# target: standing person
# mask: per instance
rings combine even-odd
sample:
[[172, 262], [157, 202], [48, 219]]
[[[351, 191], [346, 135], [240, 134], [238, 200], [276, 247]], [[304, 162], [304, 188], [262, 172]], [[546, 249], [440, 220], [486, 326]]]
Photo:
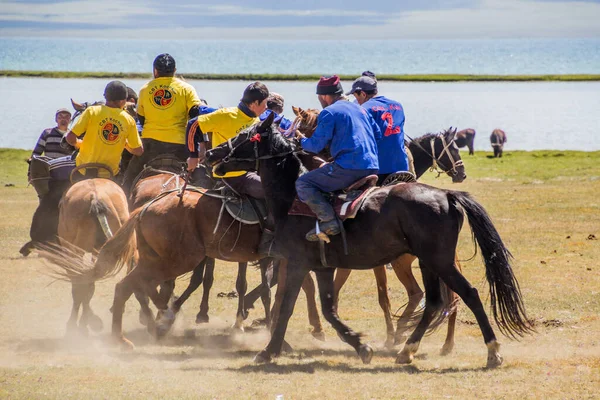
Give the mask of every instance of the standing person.
[[188, 154], [186, 148], [186, 124], [189, 118], [197, 117], [200, 100], [194, 88], [186, 82], [174, 77], [176, 70], [176, 64], [174, 58], [170, 55], [165, 53], [157, 56], [153, 63], [153, 74], [154, 78], [140, 89], [137, 110], [139, 122], [142, 127], [142, 140], [145, 149], [143, 157], [134, 157], [130, 163], [124, 177], [123, 187], [128, 194], [135, 178], [141, 171], [146, 163], [162, 154], [170, 154], [185, 162]]
[[[106, 165], [115, 177], [119, 172], [119, 162], [124, 148], [135, 155], [140, 157], [143, 153], [143, 147], [137, 132], [134, 119], [122, 108], [126, 105], [127, 89], [121, 81], [112, 81], [106, 87], [104, 93], [107, 105], [97, 105], [88, 107], [66, 135], [65, 140], [80, 151], [74, 161], [68, 156], [54, 160], [60, 167], [55, 170], [54, 177], [49, 182], [49, 191], [41, 200], [39, 205], [34, 214], [30, 231], [32, 241], [22, 247], [21, 254], [27, 255], [35, 243], [41, 243], [55, 240], [58, 228], [59, 203], [62, 196], [70, 186], [69, 176], [71, 171], [77, 166], [90, 163], [98, 163]], [[89, 170], [82, 173], [90, 177], [108, 177], [108, 173], [104, 171]], [[82, 140], [78, 138], [86, 133]]]
[[55, 121], [58, 125], [44, 130], [39, 137], [35, 147], [32, 153], [32, 157], [44, 155], [52, 159], [69, 155], [72, 153], [72, 149], [64, 148], [60, 145], [65, 134], [67, 133], [72, 114], [67, 108], [59, 108], [55, 114]]
[[[215, 147], [233, 138], [242, 131], [259, 122], [259, 116], [267, 109], [268, 88], [262, 82], [255, 82], [247, 86], [237, 107], [221, 108], [208, 114], [198, 116], [196, 121], [188, 125], [187, 140], [189, 157], [187, 161], [190, 173], [197, 168], [199, 162], [204, 161], [208, 143]], [[266, 199], [259, 175], [255, 172], [239, 171], [228, 172], [224, 175], [219, 175], [213, 172], [213, 176], [221, 180], [239, 194], [243, 194], [258, 199]], [[265, 248], [271, 243], [273, 236], [273, 221], [268, 217], [259, 248], [259, 254], [264, 254]]]
[[404, 133], [405, 114], [401, 104], [384, 96], [378, 95], [377, 81], [372, 77], [368, 76], [364, 74], [354, 81], [351, 89], [346, 95], [354, 95], [358, 104], [359, 104], [370, 114], [379, 128], [382, 134], [381, 140], [377, 141], [379, 168], [378, 177], [378, 185], [381, 185], [387, 176], [395, 172], [409, 170], [409, 164], [407, 155], [405, 150]]
[[[298, 133], [302, 147], [306, 150], [316, 154], [328, 146], [333, 160], [314, 170], [300, 176], [296, 182], [298, 198], [309, 206], [318, 217], [320, 230], [328, 235], [336, 235], [341, 232], [333, 207], [325, 198], [324, 193], [342, 189], [366, 176], [377, 173], [379, 167], [376, 142], [381, 135], [379, 128], [363, 108], [352, 102], [342, 101], [343, 89], [338, 75], [322, 77], [317, 84], [316, 93], [323, 108], [318, 117], [317, 129], [309, 139]], [[318, 241], [315, 227], [305, 235], [308, 241]]]

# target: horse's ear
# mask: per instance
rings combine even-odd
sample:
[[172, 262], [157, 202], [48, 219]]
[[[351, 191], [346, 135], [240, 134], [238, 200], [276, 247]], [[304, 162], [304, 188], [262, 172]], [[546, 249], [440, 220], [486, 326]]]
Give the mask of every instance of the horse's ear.
[[84, 111], [86, 107], [83, 105], [74, 101], [72, 98], [71, 101], [73, 107], [76, 111], [80, 111], [80, 112]]
[[275, 113], [271, 112], [267, 118], [261, 123], [260, 124], [257, 129], [257, 133], [264, 134], [268, 132], [270, 127], [273, 123], [275, 117]]
[[301, 111], [302, 110], [298, 107], [294, 106], [292, 106], [292, 109], [295, 115], [298, 116], [299, 116], [299, 115]]
[[308, 110], [305, 110], [301, 108], [299, 110], [300, 115], [303, 119], [309, 116], [309, 114]]

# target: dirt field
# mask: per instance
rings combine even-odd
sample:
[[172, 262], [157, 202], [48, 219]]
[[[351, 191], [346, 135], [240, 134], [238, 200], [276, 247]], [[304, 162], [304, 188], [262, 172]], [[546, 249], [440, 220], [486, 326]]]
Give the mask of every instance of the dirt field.
[[[249, 329], [243, 334], [231, 335], [237, 299], [216, 296], [234, 289], [236, 265], [218, 262], [211, 299], [210, 324], [194, 325], [200, 299], [196, 294], [185, 305], [170, 336], [159, 342], [152, 340], [138, 321], [139, 306], [133, 298], [128, 301], [123, 330], [137, 347], [129, 353], [112, 346], [109, 336], [112, 297], [115, 280], [98, 283], [92, 306], [104, 322], [104, 329], [87, 337], [65, 337], [65, 327], [70, 311], [70, 285], [55, 281], [43, 274], [44, 262], [36, 256], [22, 259], [17, 250], [27, 240], [30, 218], [38, 202], [32, 188], [26, 188], [23, 159], [26, 152], [0, 151], [0, 398], [159, 398], [248, 398], [273, 399], [282, 394], [284, 399], [309, 398], [412, 398], [456, 398], [565, 399], [600, 398], [600, 197], [600, 153], [516, 152], [507, 154], [502, 160], [488, 159], [484, 153], [463, 157], [469, 177], [462, 185], [452, 185], [448, 178], [429, 175], [423, 181], [438, 186], [468, 191], [486, 207], [500, 233], [515, 257], [515, 268], [530, 318], [535, 321], [537, 333], [518, 342], [499, 336], [505, 363], [497, 370], [485, 370], [486, 348], [472, 314], [463, 307], [459, 311], [455, 350], [446, 358], [438, 355], [445, 336], [445, 327], [425, 339], [412, 366], [394, 365], [395, 352], [383, 349], [384, 325], [371, 272], [354, 272], [343, 290], [339, 308], [341, 317], [376, 348], [372, 363], [364, 366], [350, 347], [340, 342], [326, 322], [326, 342], [319, 342], [310, 336], [303, 293], [300, 298], [286, 336], [296, 351], [269, 365], [253, 365], [252, 358], [269, 341], [267, 331]], [[465, 274], [489, 306], [482, 261], [477, 257], [463, 263]], [[394, 311], [408, 299], [399, 282], [388, 272], [391, 300]], [[468, 230], [464, 229], [458, 255], [463, 260], [470, 259], [474, 251]], [[259, 271], [249, 270], [249, 288], [259, 282]], [[189, 277], [179, 278], [176, 291], [181, 293]], [[262, 306], [257, 306], [249, 320], [263, 316]]]

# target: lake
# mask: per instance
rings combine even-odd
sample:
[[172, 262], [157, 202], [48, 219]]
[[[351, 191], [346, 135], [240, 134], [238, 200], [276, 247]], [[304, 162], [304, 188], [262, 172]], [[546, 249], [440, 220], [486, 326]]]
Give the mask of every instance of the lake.
[[[506, 150], [535, 150], [542, 149], [600, 151], [600, 82], [482, 82], [436, 83], [388, 82], [379, 82], [379, 93], [401, 102], [405, 109], [406, 117], [405, 132], [414, 138], [428, 132], [437, 132], [449, 127], [473, 128], [477, 131], [475, 150], [490, 150], [489, 135], [494, 128], [502, 128], [507, 134]], [[43, 129], [54, 126], [54, 113], [57, 108], [70, 107], [70, 97], [79, 102], [101, 100], [104, 87], [109, 80], [96, 79], [0, 78], [2, 93], [0, 104], [4, 120], [0, 128], [0, 147], [32, 149]], [[235, 81], [191, 81], [199, 95], [214, 106], [233, 106], [237, 104], [245, 87], [249, 82]], [[285, 116], [293, 119], [292, 106], [320, 108], [315, 92], [316, 82], [277, 82], [266, 82], [270, 90], [282, 94], [286, 101]], [[146, 81], [129, 79], [123, 81], [137, 91]], [[343, 82], [345, 90], [349, 90], [351, 82]]]

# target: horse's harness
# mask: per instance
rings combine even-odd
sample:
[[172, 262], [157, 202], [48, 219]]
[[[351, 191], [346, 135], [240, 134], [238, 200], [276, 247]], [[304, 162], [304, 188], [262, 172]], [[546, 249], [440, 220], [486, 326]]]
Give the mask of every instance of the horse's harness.
[[[430, 170], [438, 173], [438, 178], [443, 173], [450, 173], [455, 176], [458, 173], [457, 168], [464, 165], [462, 160], [455, 160], [448, 148], [455, 142], [452, 140], [447, 143], [444, 134], [438, 134], [430, 140], [431, 153], [424, 148], [420, 143], [405, 133], [407, 138], [424, 152], [432, 158], [432, 165]], [[441, 138], [443, 149], [436, 158], [435, 146], [435, 142], [438, 137]], [[447, 168], [441, 160], [444, 154], [446, 154], [451, 163], [451, 168]]]

